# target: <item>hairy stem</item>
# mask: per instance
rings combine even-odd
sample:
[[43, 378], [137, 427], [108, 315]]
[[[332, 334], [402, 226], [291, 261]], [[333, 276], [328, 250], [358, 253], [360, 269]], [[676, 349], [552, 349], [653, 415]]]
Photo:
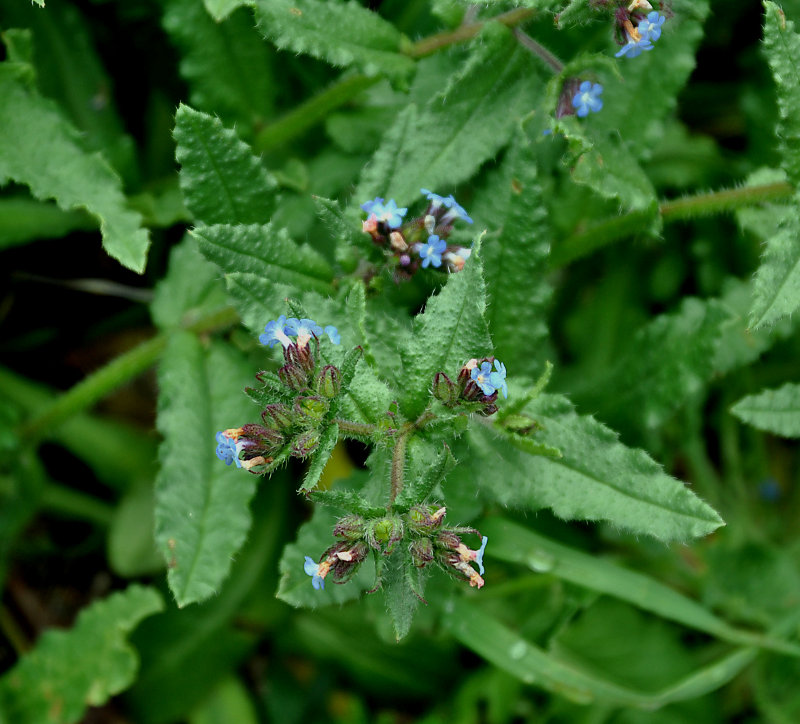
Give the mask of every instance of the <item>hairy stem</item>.
[[391, 469], [391, 486], [389, 502], [389, 509], [393, 505], [397, 497], [403, 488], [406, 451], [408, 439], [412, 433], [414, 426], [408, 426], [400, 432], [397, 438], [392, 456]]
[[338, 418], [334, 419], [341, 433], [346, 436], [353, 436], [357, 438], [368, 438], [372, 436], [376, 429], [375, 425], [355, 422]]
[[518, 28], [514, 28], [513, 33], [522, 46], [529, 50], [543, 61], [555, 74], [559, 74], [563, 70], [564, 66], [553, 53], [548, 50], [542, 45]]

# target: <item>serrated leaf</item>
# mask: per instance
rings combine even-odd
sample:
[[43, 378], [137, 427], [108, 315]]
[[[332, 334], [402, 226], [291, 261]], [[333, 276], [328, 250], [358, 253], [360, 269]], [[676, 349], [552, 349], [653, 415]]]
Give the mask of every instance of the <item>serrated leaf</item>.
[[127, 688], [134, 680], [138, 666], [136, 651], [126, 641], [126, 636], [144, 618], [164, 608], [161, 597], [155, 589], [132, 585], [124, 591], [117, 592], [82, 611], [72, 629], [65, 631], [46, 631], [31, 651], [0, 679], [0, 711], [16, 724], [71, 724], [81, 718], [88, 706], [101, 706], [112, 696]]
[[794, 186], [800, 185], [800, 72], [798, 72], [797, 60], [800, 55], [800, 36], [795, 30], [795, 23], [787, 19], [782, 9], [773, 2], [767, 0], [763, 3], [765, 10], [765, 18], [763, 46], [777, 89], [777, 98], [780, 121], [776, 130], [780, 143], [780, 152], [781, 164]]
[[391, 78], [401, 78], [410, 74], [415, 66], [410, 58], [401, 54], [405, 38], [392, 24], [355, 2], [324, 2], [320, 0], [256, 0], [255, 7], [259, 30], [279, 48], [307, 54], [335, 65], [344, 67], [355, 65], [368, 75], [383, 74]]
[[[564, 396], [547, 394], [540, 397], [525, 411], [542, 426], [532, 439], [561, 450], [562, 457], [554, 458], [529, 454], [514, 447], [502, 437], [495, 437], [485, 426], [475, 425], [470, 430], [468, 447], [455, 450], [460, 463], [451, 474], [451, 484], [479, 489], [484, 497], [510, 507], [531, 510], [548, 507], [561, 519], [604, 520], [634, 533], [650, 535], [663, 541], [683, 540], [706, 535], [724, 523], [718, 514], [683, 483], [670, 476], [643, 451], [622, 445], [614, 432], [589, 416], [579, 416]], [[485, 469], [485, 461], [491, 461], [490, 471]]]
[[403, 489], [397, 497], [396, 502], [397, 507], [408, 507], [426, 500], [436, 486], [443, 482], [448, 473], [456, 466], [457, 462], [453, 456], [449, 447], [444, 445], [431, 465], [426, 466], [419, 478], [414, 480], [407, 475]]
[[320, 433], [320, 440], [317, 449], [314, 451], [312, 459], [302, 483], [299, 491], [308, 491], [314, 488], [317, 484], [329, 459], [338, 439], [338, 426], [335, 423], [331, 424]]
[[4, 130], [0, 136], [0, 185], [11, 180], [28, 186], [35, 197], [42, 200], [54, 199], [63, 210], [84, 208], [99, 221], [105, 250], [123, 265], [139, 273], [144, 270], [150, 240], [148, 233], [142, 226], [141, 216], [128, 208], [119, 178], [102, 157], [85, 152], [79, 145], [77, 131], [64, 118], [53, 103], [38, 95], [9, 74], [0, 74], [0, 126]]
[[370, 506], [359, 492], [352, 490], [340, 488], [334, 488], [329, 490], [314, 490], [310, 492], [309, 499], [315, 503], [343, 509], [350, 513], [370, 517], [381, 517], [386, 515], [386, 508]]
[[800, 437], [800, 384], [788, 383], [778, 389], [766, 389], [755, 395], [746, 396], [740, 400], [731, 408], [731, 412], [737, 417], [759, 429], [785, 437]]
[[279, 229], [270, 224], [256, 224], [244, 225], [219, 224], [196, 229], [193, 233], [204, 255], [216, 264], [227, 274], [251, 275], [267, 284], [279, 284], [289, 286], [301, 291], [316, 291], [322, 294], [331, 294], [332, 271], [323, 257], [309, 246], [296, 244], [285, 229]]
[[681, 405], [694, 396], [709, 382], [715, 370], [715, 358], [723, 324], [732, 316], [719, 301], [685, 298], [677, 312], [659, 315], [638, 330], [625, 348], [617, 352], [618, 361], [607, 374], [593, 377], [590, 385], [575, 395], [585, 409], [598, 410], [603, 419], [619, 427], [656, 429]]
[[251, 148], [218, 119], [183, 104], [177, 110], [174, 134], [176, 142], [176, 159], [181, 166], [180, 183], [187, 207], [197, 221], [203, 224], [263, 224], [269, 221], [275, 206], [277, 182], [253, 154]]
[[390, 173], [377, 174], [376, 169], [385, 168], [385, 162], [375, 162], [376, 168], [368, 171], [359, 186], [359, 202], [377, 196], [393, 198], [402, 206], [418, 198], [421, 186], [440, 192], [470, 178], [484, 162], [492, 158], [508, 142], [519, 119], [531, 110], [540, 91], [538, 67], [531, 54], [521, 47], [506, 28], [489, 24], [480, 35], [465, 65], [449, 79], [445, 88], [431, 97], [412, 127], [405, 124], [414, 119], [412, 110], [389, 131], [376, 157], [386, 158], [390, 149], [400, 145], [395, 158], [390, 161]]
[[317, 561], [334, 542], [332, 531], [338, 517], [324, 506], [315, 507], [312, 519], [299, 527], [296, 541], [285, 546], [279, 565], [281, 577], [276, 597], [295, 607], [316, 608], [349, 601], [360, 597], [361, 593], [374, 585], [374, 570], [368, 560], [364, 562], [354, 578], [345, 584], [338, 585], [327, 579], [324, 590], [313, 589], [311, 578], [304, 571], [304, 557], [308, 556]]
[[494, 343], [494, 353], [513, 374], [529, 373], [546, 334], [545, 309], [552, 292], [548, 279], [549, 271], [547, 260], [551, 234], [542, 190], [537, 177], [537, 162], [533, 146], [520, 131], [514, 144], [509, 147], [502, 168], [471, 211], [479, 224], [485, 224], [489, 231], [482, 248], [484, 272], [489, 298], [486, 318]]
[[800, 194], [795, 194], [793, 207], [780, 224], [776, 234], [767, 239], [761, 264], [756, 272], [753, 288], [753, 303], [750, 312], [750, 326], [755, 329], [774, 324], [783, 317], [792, 315], [800, 306], [800, 218], [797, 213], [800, 206]]
[[336, 258], [341, 261], [346, 260], [351, 256], [353, 247], [360, 247], [365, 250], [370, 250], [374, 247], [368, 235], [363, 233], [356, 218], [348, 217], [341, 207], [338, 201], [316, 196], [313, 199], [318, 214], [322, 222], [328, 229], [336, 244]]
[[249, 503], [255, 489], [256, 477], [234, 466], [228, 467], [216, 457], [214, 437], [217, 431], [251, 422], [253, 406], [242, 392], [243, 383], [249, 380], [252, 373], [249, 363], [231, 347], [215, 342], [207, 352], [200, 341], [190, 333], [174, 333], [163, 356], [159, 372], [160, 393], [157, 426], [164, 438], [160, 451], [161, 468], [156, 481], [156, 542], [169, 567], [168, 582], [179, 607], [203, 600], [215, 594], [228, 574], [232, 559], [244, 541], [250, 526]]
[[212, 17], [206, 7], [194, 0], [168, 0], [162, 21], [163, 26], [181, 52], [180, 73], [190, 87], [190, 101], [193, 106], [220, 114], [227, 122], [242, 121], [251, 129], [270, 117], [276, 88], [273, 79], [275, 75], [272, 65], [273, 54], [255, 29], [251, 10], [234, 11], [241, 2], [228, 2], [226, 6], [213, 9], [224, 17]]
[[454, 380], [463, 364], [473, 357], [480, 357], [490, 352], [491, 343], [484, 315], [486, 307], [486, 294], [480, 252], [481, 242], [479, 237], [473, 245], [473, 252], [461, 272], [450, 275], [443, 289], [428, 300], [424, 312], [414, 319], [413, 334], [408, 344], [399, 351], [403, 366], [404, 412], [411, 419], [421, 413], [430, 395], [431, 386], [436, 372], [443, 371]]
[[362, 358], [357, 365], [353, 381], [341, 401], [342, 414], [348, 419], [375, 424], [384, 414], [388, 410], [391, 403], [396, 398], [396, 394], [387, 384], [377, 376], [374, 369]]

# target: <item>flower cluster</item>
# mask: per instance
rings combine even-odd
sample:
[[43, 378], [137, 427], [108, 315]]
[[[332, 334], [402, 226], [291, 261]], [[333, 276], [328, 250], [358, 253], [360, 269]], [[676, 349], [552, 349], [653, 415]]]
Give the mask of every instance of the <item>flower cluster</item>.
[[434, 378], [432, 391], [435, 398], [450, 408], [466, 405], [467, 410], [473, 410], [485, 416], [493, 415], [498, 409], [496, 403], [499, 390], [506, 399], [508, 395], [505, 365], [492, 356], [479, 359], [472, 358], [461, 368], [455, 384], [444, 372], [438, 372]]
[[370, 235], [375, 244], [385, 249], [395, 260], [395, 274], [398, 279], [409, 278], [421, 268], [445, 268], [452, 272], [460, 271], [471, 253], [470, 249], [455, 245], [448, 245], [447, 240], [457, 219], [470, 223], [474, 222], [452, 195], [444, 197], [422, 188], [421, 192], [428, 200], [429, 204], [424, 214], [404, 222], [408, 209], [398, 207], [394, 199], [386, 201], [379, 196], [360, 205], [368, 215], [362, 224], [362, 230]]
[[[469, 549], [460, 538], [467, 534], [481, 535], [476, 529], [458, 526], [448, 527], [443, 525], [446, 507], [419, 505], [411, 508], [405, 516], [389, 516], [378, 518], [366, 518], [356, 515], [348, 515], [338, 521], [332, 533], [338, 540], [322, 554], [318, 561], [309, 556], [304, 558], [304, 572], [312, 578], [312, 587], [317, 590], [323, 589], [327, 575], [337, 584], [345, 583], [353, 577], [370, 550], [376, 555], [378, 581], [373, 591], [380, 586], [380, 555], [390, 555], [401, 542], [406, 545], [416, 568], [425, 568], [433, 562], [454, 578], [467, 582], [473, 587], [481, 588], [484, 584], [482, 576], [484, 572], [483, 558], [488, 538], [483, 536], [478, 550]], [[471, 566], [473, 562], [479, 567], [477, 571]]]
[[282, 314], [278, 319], [268, 322], [258, 341], [270, 348], [279, 342], [282, 346], [285, 364], [278, 370], [277, 375], [262, 371], [255, 377], [261, 382], [269, 385], [275, 393], [274, 397], [286, 401], [267, 404], [261, 415], [264, 424], [250, 424], [217, 432], [216, 456], [228, 466], [233, 463], [254, 473], [267, 473], [288, 456], [304, 458], [316, 449], [320, 440], [320, 428], [330, 408], [331, 401], [339, 394], [341, 387], [341, 371], [333, 365], [318, 366], [319, 340], [325, 333], [334, 344], [340, 344], [340, 335], [334, 326], [322, 327], [310, 319], [287, 318]]
[[653, 49], [653, 45], [661, 36], [663, 25], [666, 21], [666, 17], [653, 9], [651, 3], [646, 0], [632, 0], [628, 6], [618, 8], [615, 17], [618, 35], [618, 42], [622, 47], [614, 56], [633, 58]]

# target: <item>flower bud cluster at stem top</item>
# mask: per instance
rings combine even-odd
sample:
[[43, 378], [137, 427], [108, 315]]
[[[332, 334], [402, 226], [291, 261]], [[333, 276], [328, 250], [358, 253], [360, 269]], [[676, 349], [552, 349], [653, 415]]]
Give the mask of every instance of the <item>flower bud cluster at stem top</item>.
[[409, 279], [421, 268], [444, 268], [452, 272], [461, 271], [472, 250], [456, 245], [448, 245], [447, 239], [452, 231], [455, 221], [460, 219], [470, 224], [474, 222], [452, 195], [444, 197], [425, 189], [420, 190], [429, 202], [424, 214], [403, 222], [408, 208], [399, 208], [393, 199], [386, 201], [379, 196], [360, 205], [368, 215], [362, 224], [362, 230], [370, 235], [374, 243], [384, 249], [388, 256], [394, 259], [395, 279]]
[[493, 357], [485, 357], [479, 359], [473, 358], [462, 367], [455, 383], [443, 372], [436, 373], [432, 387], [432, 395], [446, 406], [452, 408], [463, 406], [470, 412], [474, 411], [486, 416], [493, 414], [498, 410], [496, 403], [498, 392], [502, 392], [504, 397], [508, 396], [505, 365]]
[[[304, 572], [312, 578], [312, 585], [316, 590], [324, 589], [325, 578], [329, 576], [336, 583], [345, 583], [353, 577], [371, 549], [376, 556], [390, 555], [398, 544], [407, 545], [414, 567], [425, 568], [433, 562], [454, 578], [479, 588], [485, 584], [482, 576], [484, 572], [483, 558], [488, 538], [483, 535], [480, 548], [471, 550], [463, 542], [460, 536], [468, 534], [480, 535], [476, 529], [463, 527], [449, 527], [444, 525], [446, 508], [427, 505], [419, 505], [411, 508], [405, 516], [393, 515], [368, 519], [355, 515], [346, 516], [338, 521], [333, 530], [334, 536], [340, 539], [327, 549], [317, 561], [306, 555], [304, 561]], [[378, 580], [374, 590], [380, 586], [380, 566], [377, 566]], [[471, 566], [473, 562], [479, 567], [477, 571]]]

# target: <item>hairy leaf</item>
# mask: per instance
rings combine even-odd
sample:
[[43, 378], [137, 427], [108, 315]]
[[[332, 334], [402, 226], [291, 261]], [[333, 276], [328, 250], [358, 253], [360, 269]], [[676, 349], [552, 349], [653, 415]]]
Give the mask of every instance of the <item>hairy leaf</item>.
[[[461, 463], [451, 474], [452, 484], [474, 486], [482, 491], [483, 497], [507, 506], [533, 510], [548, 506], [561, 519], [604, 520], [638, 534], [648, 534], [663, 541], [686, 540], [708, 534], [724, 523], [717, 513], [699, 498], [683, 483], [671, 477], [643, 451], [627, 447], [620, 442], [615, 433], [589, 416], [578, 416], [567, 399], [557, 395], [543, 395], [525, 409], [542, 426], [532, 439], [560, 450], [563, 457], [532, 455], [513, 446], [503, 438], [493, 436], [489, 429], [476, 424], [470, 431], [469, 448], [455, 451]], [[491, 470], [484, 470], [479, 461], [492, 460]]]
[[338, 426], [334, 423], [331, 424], [320, 433], [320, 440], [319, 445], [314, 452], [309, 466], [299, 491], [308, 491], [314, 488], [318, 483], [330, 456], [338, 439]]
[[112, 696], [127, 688], [134, 680], [138, 666], [137, 654], [124, 638], [144, 618], [162, 609], [162, 598], [154, 589], [133, 584], [124, 591], [117, 592], [82, 611], [72, 629], [65, 631], [46, 631], [33, 650], [22, 658], [17, 665], [0, 679], [0, 713], [5, 714], [13, 724], [70, 724], [82, 718], [87, 707], [102, 705]]
[[40, 96], [8, 73], [0, 73], [0, 129], [0, 185], [10, 180], [27, 185], [36, 199], [54, 199], [63, 210], [84, 208], [99, 221], [105, 250], [123, 265], [139, 273], [144, 270], [150, 240], [148, 233], [141, 225], [141, 216], [128, 208], [119, 178], [101, 156], [85, 152], [79, 144], [77, 133], [52, 102]]
[[757, 394], [745, 397], [740, 400], [731, 408], [731, 412], [740, 419], [760, 429], [785, 437], [800, 437], [800, 384], [788, 383], [778, 389], [767, 389]]
[[402, 377], [405, 396], [404, 413], [412, 419], [420, 414], [430, 396], [430, 390], [435, 374], [442, 370], [454, 380], [465, 362], [474, 357], [480, 357], [490, 352], [491, 344], [484, 316], [486, 303], [480, 251], [481, 242], [479, 238], [474, 242], [473, 252], [462, 271], [451, 275], [441, 292], [428, 300], [424, 313], [415, 317], [412, 339], [400, 350], [403, 369]]
[[262, 224], [268, 222], [274, 209], [276, 181], [252, 153], [250, 147], [238, 138], [233, 131], [224, 127], [219, 119], [181, 104], [178, 108], [174, 133], [176, 144], [176, 159], [181, 166], [180, 181], [186, 204], [197, 221], [206, 224]]
[[401, 54], [404, 38], [389, 22], [355, 2], [325, 2], [321, 0], [256, 0], [255, 7], [259, 30], [279, 48], [307, 54], [338, 66], [356, 66], [368, 75], [384, 74], [393, 78], [401, 78], [411, 73], [414, 65], [411, 59]]
[[164, 438], [160, 451], [161, 469], [156, 481], [156, 542], [169, 567], [168, 582], [179, 607], [203, 600], [215, 594], [228, 574], [232, 559], [243, 543], [250, 525], [249, 503], [255, 489], [255, 476], [233, 466], [228, 467], [215, 456], [215, 432], [252, 421], [253, 407], [241, 390], [252, 374], [249, 364], [232, 347], [214, 343], [207, 352], [200, 341], [190, 333], [176, 333], [170, 340], [159, 369], [160, 398], [157, 425]]
[[414, 566], [408, 547], [404, 545], [398, 545], [391, 555], [384, 557], [384, 561], [382, 576], [382, 590], [386, 601], [387, 611], [391, 620], [397, 642], [409, 633], [414, 614], [420, 602], [423, 591], [424, 580], [421, 575], [421, 571]]

